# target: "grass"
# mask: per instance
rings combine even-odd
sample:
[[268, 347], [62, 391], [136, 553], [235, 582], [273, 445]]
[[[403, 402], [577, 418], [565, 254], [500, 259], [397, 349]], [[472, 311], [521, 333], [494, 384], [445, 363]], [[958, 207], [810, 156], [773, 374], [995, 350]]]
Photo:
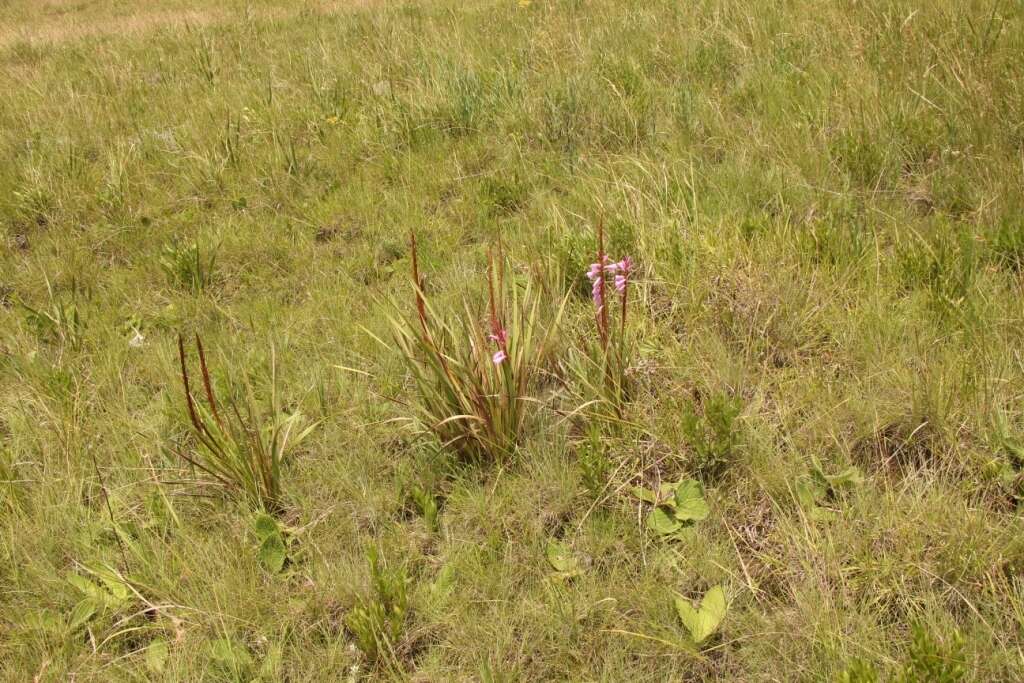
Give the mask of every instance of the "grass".
[[[1021, 518], [1024, 369], [1021, 364], [1024, 7], [1009, 1], [866, 0], [858, 3], [579, 0], [382, 2], [185, 1], [136, 3], [9, 0], [0, 4], [0, 394], [0, 678], [7, 680], [925, 680], [1010, 681], [1024, 679], [1024, 547]], [[422, 289], [437, 312], [486, 311], [489, 250], [501, 243], [511, 279], [548, 271], [542, 318], [569, 296], [516, 438], [516, 458], [462, 460], [428, 434], [402, 429], [417, 395], [404, 358], [376, 342], [391, 335], [378, 301], [411, 302], [407, 235], [417, 233]], [[320, 424], [280, 466], [279, 553], [268, 563], [245, 506], [208, 492], [178, 453], [196, 453], [182, 394], [177, 338], [199, 334], [214, 365], [217, 397], [238, 381], [259, 393], [275, 367], [279, 410]], [[601, 223], [609, 255], [631, 256], [629, 393], [613, 430], [587, 417], [568, 360], [585, 352], [595, 324], [587, 273]], [[647, 504], [631, 491], [700, 478], [709, 513], [673, 535], [651, 533]], [[693, 607], [721, 585], [726, 615], [699, 644], [676, 612], [676, 599]]]

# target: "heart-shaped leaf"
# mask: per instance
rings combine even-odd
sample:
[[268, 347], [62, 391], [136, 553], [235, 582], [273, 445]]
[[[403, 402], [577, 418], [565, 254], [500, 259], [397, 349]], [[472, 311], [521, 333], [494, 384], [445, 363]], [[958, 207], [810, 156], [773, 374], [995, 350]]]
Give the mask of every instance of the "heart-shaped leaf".
[[725, 617], [727, 606], [724, 589], [719, 585], [708, 590], [702, 599], [699, 608], [695, 608], [689, 601], [678, 596], [675, 601], [675, 606], [680, 619], [689, 632], [694, 642], [700, 644], [717, 631]]
[[662, 507], [655, 507], [648, 517], [647, 524], [651, 531], [659, 535], [667, 535], [675, 533], [682, 527], [682, 523], [673, 516], [671, 512]]
[[675, 506], [674, 517], [680, 521], [697, 521], [706, 519], [709, 514], [709, 509], [705, 499], [702, 485], [697, 480], [691, 479], [679, 484], [675, 490]]

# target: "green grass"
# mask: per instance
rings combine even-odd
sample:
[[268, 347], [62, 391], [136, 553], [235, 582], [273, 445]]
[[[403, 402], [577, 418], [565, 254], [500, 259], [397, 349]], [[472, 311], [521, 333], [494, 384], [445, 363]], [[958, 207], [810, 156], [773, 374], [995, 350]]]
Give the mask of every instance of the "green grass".
[[[1024, 679], [1024, 369], [1020, 357], [1024, 312], [1024, 7], [1017, 0], [812, 2], [561, 0], [396, 3], [260, 0], [145, 2], [0, 0], [0, 540], [0, 676], [5, 680], [789, 680], [1011, 681]], [[375, 341], [391, 335], [381, 301], [412, 301], [407, 235], [416, 231], [425, 290], [437, 311], [485, 310], [488, 254], [500, 241], [513, 278], [541, 272], [551, 306], [570, 295], [509, 458], [466, 463], [414, 425], [416, 393], [403, 358]], [[179, 457], [196, 449], [182, 392], [177, 341], [202, 335], [218, 397], [244, 384], [264, 406], [274, 365], [281, 414], [301, 413], [320, 426], [282, 461], [276, 526], [254, 533], [253, 511]], [[587, 396], [567, 365], [595, 334], [586, 273], [602, 221], [609, 253], [637, 261], [629, 314], [636, 350], [621, 421], [594, 421], [579, 405]], [[647, 528], [649, 508], [631, 490], [700, 477], [710, 514], [670, 537]], [[720, 584], [729, 604], [721, 626], [698, 646], [676, 613], [677, 597], [693, 605]]]

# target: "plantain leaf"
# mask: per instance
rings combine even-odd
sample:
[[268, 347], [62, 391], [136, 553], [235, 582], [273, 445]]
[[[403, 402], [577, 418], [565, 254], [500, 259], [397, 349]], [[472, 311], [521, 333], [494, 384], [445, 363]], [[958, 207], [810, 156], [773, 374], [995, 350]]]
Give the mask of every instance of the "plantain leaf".
[[547, 561], [555, 571], [564, 573], [575, 572], [578, 570], [578, 561], [572, 554], [571, 550], [564, 544], [553, 539], [548, 541], [546, 552]]
[[265, 513], [259, 513], [254, 520], [254, 530], [258, 538], [262, 541], [266, 540], [270, 535], [281, 534], [278, 525], [275, 519]]
[[652, 504], [658, 504], [657, 495], [653, 491], [635, 485], [632, 489], [633, 495], [645, 502]]
[[73, 609], [70, 618], [68, 626], [71, 631], [76, 631], [87, 623], [96, 613], [100, 607], [94, 599], [87, 597], [77, 603]]
[[679, 484], [675, 491], [674, 499], [675, 503], [675, 518], [680, 521], [697, 521], [706, 519], [709, 514], [709, 509], [705, 499], [702, 485], [697, 480], [691, 479]]
[[662, 507], [654, 507], [648, 517], [647, 524], [653, 533], [660, 535], [668, 535], [677, 532], [682, 526], [681, 522], [672, 516], [671, 512]]
[[267, 570], [273, 573], [278, 573], [283, 569], [287, 556], [287, 550], [283, 539], [280, 533], [276, 533], [266, 537], [262, 542], [259, 549], [259, 560]]

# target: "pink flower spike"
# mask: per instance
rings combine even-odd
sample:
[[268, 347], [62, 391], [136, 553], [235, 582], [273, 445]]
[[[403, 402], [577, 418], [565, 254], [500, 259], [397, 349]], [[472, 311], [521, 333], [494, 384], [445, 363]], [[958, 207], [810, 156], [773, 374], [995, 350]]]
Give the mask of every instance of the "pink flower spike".
[[619, 274], [615, 276], [614, 284], [616, 289], [620, 294], [624, 292], [626, 288], [628, 280], [627, 276]]
[[503, 350], [499, 350], [492, 355], [492, 360], [495, 365], [499, 365], [506, 360], [507, 356], [506, 352]]

